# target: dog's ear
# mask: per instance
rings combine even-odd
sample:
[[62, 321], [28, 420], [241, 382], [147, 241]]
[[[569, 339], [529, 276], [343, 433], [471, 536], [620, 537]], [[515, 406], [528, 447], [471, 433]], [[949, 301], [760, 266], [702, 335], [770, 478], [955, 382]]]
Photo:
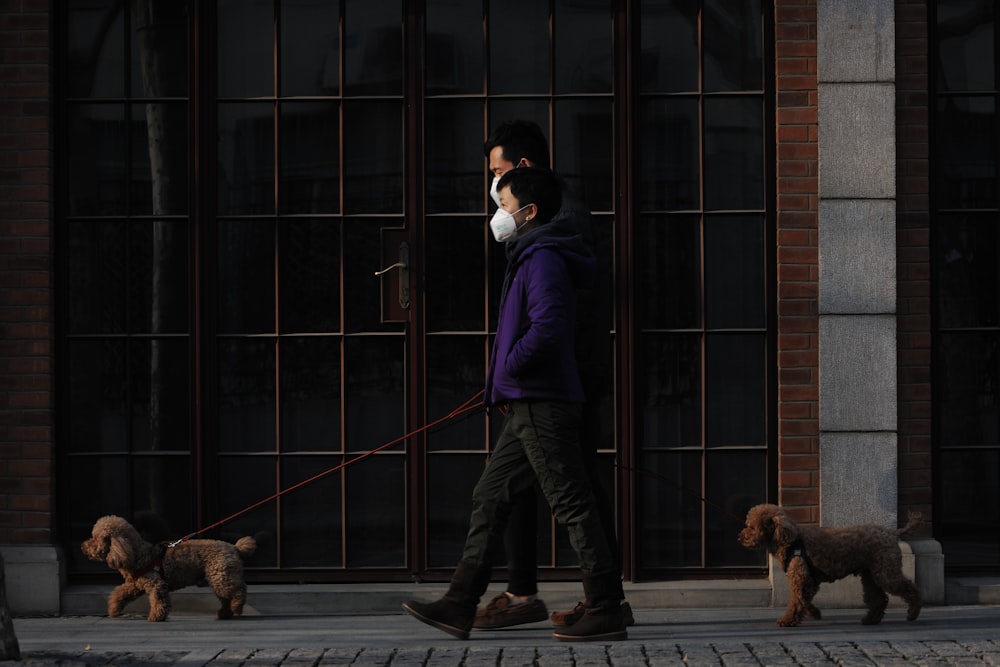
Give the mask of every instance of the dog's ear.
[[135, 554], [133, 545], [131, 541], [124, 537], [119, 535], [115, 535], [109, 537], [109, 546], [106, 560], [107, 566], [117, 569], [130, 569], [135, 560]]
[[795, 522], [782, 512], [774, 515], [772, 519], [774, 525], [773, 534], [773, 539], [776, 544], [793, 544], [799, 537], [799, 529]]

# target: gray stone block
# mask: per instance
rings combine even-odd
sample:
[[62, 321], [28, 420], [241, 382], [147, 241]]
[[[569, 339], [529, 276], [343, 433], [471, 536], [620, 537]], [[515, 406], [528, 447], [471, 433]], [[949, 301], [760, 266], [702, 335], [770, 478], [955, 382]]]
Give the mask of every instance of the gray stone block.
[[822, 315], [819, 319], [820, 376], [819, 381], [820, 431], [850, 432], [881, 431], [895, 432], [897, 428], [896, 324], [894, 315]]
[[820, 433], [820, 523], [825, 526], [840, 526], [860, 524], [873, 524], [895, 529], [897, 525], [897, 437], [895, 433]]
[[895, 79], [895, 20], [893, 0], [826, 0], [817, 3], [818, 76], [820, 82], [889, 82]]
[[821, 198], [848, 199], [891, 199], [895, 197], [896, 185], [895, 122], [895, 88], [893, 84], [869, 83], [821, 83], [818, 90], [819, 108], [819, 152], [820, 166], [819, 193]]
[[819, 312], [839, 314], [883, 314], [896, 312], [896, 273], [895, 202], [890, 200], [821, 200], [819, 211]]

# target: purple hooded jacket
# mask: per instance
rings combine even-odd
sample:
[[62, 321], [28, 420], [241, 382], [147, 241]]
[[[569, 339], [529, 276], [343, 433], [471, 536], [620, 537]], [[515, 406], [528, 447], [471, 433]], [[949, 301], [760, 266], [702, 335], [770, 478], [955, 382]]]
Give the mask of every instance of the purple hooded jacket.
[[496, 336], [492, 348], [484, 401], [488, 405], [501, 404], [509, 400], [534, 399], [583, 403], [584, 396], [575, 359], [574, 337], [577, 290], [590, 287], [594, 280], [596, 261], [581, 236], [570, 236], [547, 223], [506, 245], [507, 264], [500, 304]]

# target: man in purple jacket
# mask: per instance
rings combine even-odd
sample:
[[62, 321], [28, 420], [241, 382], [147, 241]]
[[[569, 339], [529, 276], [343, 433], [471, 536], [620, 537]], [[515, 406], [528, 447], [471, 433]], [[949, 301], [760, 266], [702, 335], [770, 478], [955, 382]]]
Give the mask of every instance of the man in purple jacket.
[[576, 364], [574, 346], [576, 291], [594, 282], [595, 260], [580, 237], [551, 232], [547, 225], [561, 205], [561, 189], [553, 173], [541, 167], [523, 167], [504, 173], [497, 186], [501, 206], [489, 224], [496, 240], [507, 243], [507, 267], [502, 290], [496, 336], [486, 380], [486, 405], [506, 407], [504, 426], [492, 454], [474, 490], [470, 526], [463, 553], [444, 598], [431, 603], [408, 601], [402, 605], [407, 613], [458, 638], [468, 639], [479, 601], [491, 580], [492, 564], [488, 557], [501, 546], [512, 500], [538, 482], [557, 520], [565, 526], [580, 561], [587, 611], [572, 625], [558, 629], [552, 636], [561, 641], [610, 641], [626, 639], [621, 573], [610, 550], [580, 453], [579, 428], [584, 394]]

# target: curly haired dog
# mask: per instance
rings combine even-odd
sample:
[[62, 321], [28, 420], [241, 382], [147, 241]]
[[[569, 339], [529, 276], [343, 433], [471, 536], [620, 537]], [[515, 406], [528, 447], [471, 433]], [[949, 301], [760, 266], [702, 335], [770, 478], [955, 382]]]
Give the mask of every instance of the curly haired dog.
[[242, 537], [234, 545], [224, 541], [205, 539], [188, 540], [171, 547], [164, 544], [154, 545], [144, 540], [129, 522], [119, 516], [109, 515], [96, 520], [92, 530], [92, 536], [81, 544], [82, 552], [91, 560], [105, 562], [110, 568], [118, 570], [124, 579], [123, 583], [113, 590], [108, 601], [108, 617], [117, 617], [126, 604], [146, 593], [149, 598], [148, 621], [164, 621], [171, 610], [170, 591], [206, 581], [222, 604], [216, 615], [217, 619], [229, 619], [242, 613], [247, 590], [243, 574], [243, 559], [253, 555], [256, 550], [256, 541], [251, 537]]
[[888, 593], [900, 596], [908, 605], [907, 620], [915, 620], [921, 611], [921, 600], [917, 587], [902, 574], [902, 559], [897, 539], [921, 522], [920, 513], [911, 513], [907, 525], [895, 531], [877, 525], [860, 525], [830, 528], [798, 526], [778, 505], [762, 504], [751, 508], [747, 515], [745, 528], [739, 534], [740, 544], [751, 549], [763, 547], [783, 566], [790, 588], [790, 599], [784, 615], [776, 621], [778, 626], [798, 626], [804, 615], [820, 620], [822, 613], [811, 603], [822, 582], [832, 582], [850, 575], [859, 575], [863, 586], [863, 601], [868, 611], [861, 621], [865, 624], [879, 624], [888, 604]]

